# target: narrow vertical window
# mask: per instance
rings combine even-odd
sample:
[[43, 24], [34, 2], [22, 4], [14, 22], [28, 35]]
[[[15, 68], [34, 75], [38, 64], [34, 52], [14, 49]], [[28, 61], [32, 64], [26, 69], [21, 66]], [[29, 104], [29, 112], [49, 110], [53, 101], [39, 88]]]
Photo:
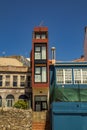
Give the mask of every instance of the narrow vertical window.
[[78, 84], [81, 83], [81, 69], [74, 69], [74, 83]]
[[87, 69], [82, 69], [82, 75], [83, 79], [82, 77], [83, 81], [83, 84], [87, 84]]
[[44, 47], [46, 46], [42, 47], [42, 59], [46, 59], [46, 47]]
[[20, 76], [20, 87], [25, 87], [25, 76]]
[[3, 77], [4, 76], [0, 75], [0, 88], [2, 85], [2, 81]]
[[6, 77], [5, 82], [5, 86], [9, 87], [8, 86], [10, 87], [10, 75], [6, 75], [5, 79]]
[[17, 76], [13, 76], [13, 87], [17, 87], [18, 77]]
[[64, 82], [64, 78], [63, 69], [57, 69], [56, 72], [56, 82], [60, 84], [63, 84]]

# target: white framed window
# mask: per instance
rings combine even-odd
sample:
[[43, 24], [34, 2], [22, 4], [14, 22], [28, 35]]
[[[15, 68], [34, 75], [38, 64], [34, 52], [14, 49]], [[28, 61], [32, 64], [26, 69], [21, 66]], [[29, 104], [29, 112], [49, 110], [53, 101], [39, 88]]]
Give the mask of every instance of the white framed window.
[[74, 69], [74, 83], [77, 84], [82, 83], [82, 70], [80, 69]]
[[56, 69], [56, 83], [61, 84], [71, 84], [72, 82], [72, 69]]
[[63, 84], [64, 82], [64, 76], [63, 69], [56, 69], [56, 82], [60, 84]]
[[87, 69], [82, 69], [82, 75], [83, 79], [82, 77], [83, 83], [83, 84], [87, 84]]
[[71, 85], [72, 81], [72, 69], [65, 69], [65, 84], [69, 84], [70, 83]]

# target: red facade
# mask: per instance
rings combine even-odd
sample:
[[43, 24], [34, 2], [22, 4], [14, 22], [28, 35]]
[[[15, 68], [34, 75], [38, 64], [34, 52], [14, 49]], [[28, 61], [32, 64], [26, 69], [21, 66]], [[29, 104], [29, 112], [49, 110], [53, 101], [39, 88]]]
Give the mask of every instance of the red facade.
[[[39, 87], [43, 86], [44, 87], [48, 87], [49, 85], [49, 72], [48, 57], [48, 28], [46, 27], [35, 27], [33, 32], [32, 45], [32, 87]], [[35, 82], [35, 66], [37, 66], [41, 67], [46, 66], [46, 73], [47, 81], [45, 82]], [[35, 44], [36, 44], [41, 47], [44, 45], [46, 46], [46, 58], [44, 63], [43, 60], [44, 59], [39, 59], [37, 60], [36, 58], [37, 62], [36, 64], [35, 62]], [[46, 38], [40, 39], [42, 38], [37, 38], [36, 39], [35, 34], [41, 34], [39, 35], [44, 34], [46, 34]]]

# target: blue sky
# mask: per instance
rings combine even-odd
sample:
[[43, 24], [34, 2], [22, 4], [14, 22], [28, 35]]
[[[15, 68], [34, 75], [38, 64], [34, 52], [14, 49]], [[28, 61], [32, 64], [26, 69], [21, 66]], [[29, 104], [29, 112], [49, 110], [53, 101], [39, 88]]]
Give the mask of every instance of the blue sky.
[[22, 55], [29, 58], [29, 54], [32, 48], [32, 32], [34, 27], [40, 25], [40, 23], [43, 23], [43, 26], [47, 26], [49, 30], [49, 59], [51, 54], [50, 50], [52, 46], [56, 46], [56, 58], [57, 60], [68, 61], [79, 58], [80, 56], [84, 54], [83, 46], [84, 44], [84, 27], [87, 26], [87, 0], [0, 0], [0, 55], [1, 57], [5, 51], [5, 56], [14, 55]]

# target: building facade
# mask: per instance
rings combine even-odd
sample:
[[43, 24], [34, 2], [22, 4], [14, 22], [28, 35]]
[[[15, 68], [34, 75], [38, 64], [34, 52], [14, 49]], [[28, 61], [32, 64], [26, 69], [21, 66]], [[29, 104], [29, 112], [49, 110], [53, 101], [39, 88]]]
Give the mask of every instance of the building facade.
[[18, 99], [23, 99], [29, 101], [31, 101], [31, 71], [30, 73], [29, 68], [30, 67], [26, 66], [16, 58], [10, 57], [0, 57], [0, 107], [12, 107], [16, 101], [20, 100]]
[[33, 110], [38, 111], [47, 110], [49, 106], [48, 103], [49, 105], [49, 71], [48, 54], [48, 28], [46, 27], [35, 27], [33, 31], [32, 44], [32, 55], [31, 59], [32, 75], [32, 94], [33, 92], [32, 98]]
[[50, 90], [51, 96], [50, 94], [51, 102], [56, 101], [68, 101], [66, 102], [71, 101], [71, 102], [74, 101], [87, 101], [87, 62], [86, 61], [82, 62], [56, 62], [55, 64], [50, 66]]

